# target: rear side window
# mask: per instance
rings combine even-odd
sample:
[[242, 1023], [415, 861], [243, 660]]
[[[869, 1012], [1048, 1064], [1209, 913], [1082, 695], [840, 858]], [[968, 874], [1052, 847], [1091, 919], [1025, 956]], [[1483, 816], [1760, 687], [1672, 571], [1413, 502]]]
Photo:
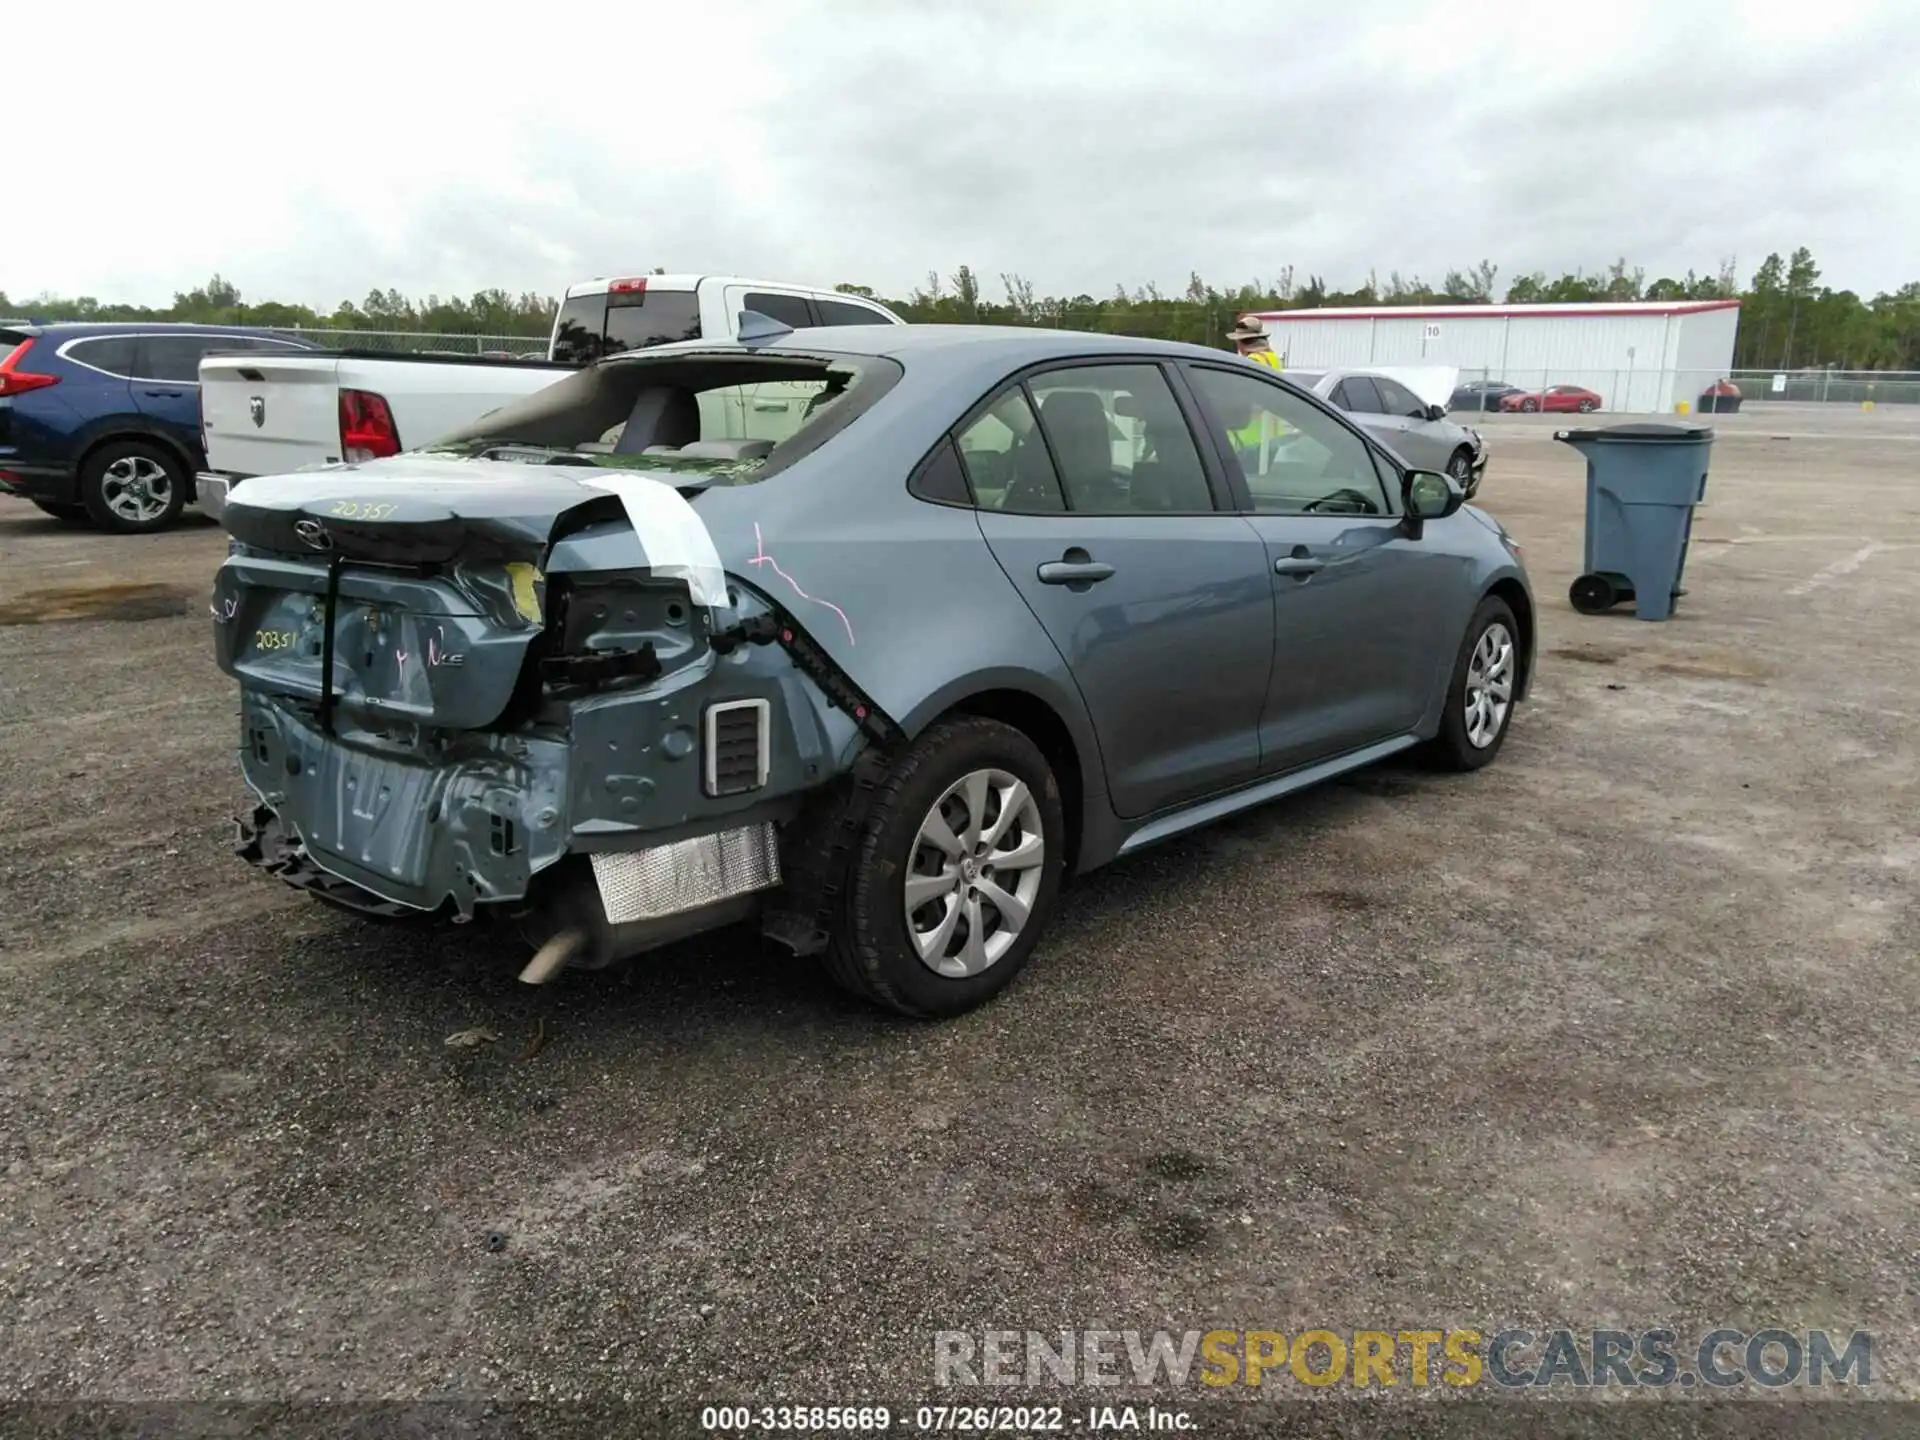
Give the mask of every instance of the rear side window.
[[829, 326], [850, 326], [884, 324], [890, 323], [884, 316], [865, 307], [845, 302], [820, 299], [814, 302], [820, 314], [822, 323]]
[[1057, 472], [1023, 389], [1010, 389], [958, 435], [961, 458], [977, 504], [983, 508], [1026, 514], [1063, 512], [1066, 508]]
[[134, 364], [137, 378], [179, 383], [197, 383], [199, 361], [209, 350], [229, 346], [232, 337], [214, 337], [198, 335], [151, 335], [139, 338]]
[[802, 296], [763, 292], [749, 292], [744, 296], [743, 308], [761, 314], [796, 329], [812, 327], [817, 323], [811, 315], [807, 299]]
[[1336, 386], [1332, 398], [1335, 404], [1350, 413], [1361, 414], [1375, 414], [1384, 413], [1380, 397], [1371, 379], [1359, 376], [1348, 376]]
[[78, 340], [65, 348], [65, 357], [72, 362], [121, 378], [130, 377], [134, 372], [136, 340], [129, 335]]

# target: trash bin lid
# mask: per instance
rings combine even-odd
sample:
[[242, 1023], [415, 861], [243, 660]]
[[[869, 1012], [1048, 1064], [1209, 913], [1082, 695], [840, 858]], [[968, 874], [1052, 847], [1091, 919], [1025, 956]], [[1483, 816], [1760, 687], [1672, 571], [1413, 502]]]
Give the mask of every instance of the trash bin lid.
[[1697, 424], [1664, 422], [1635, 422], [1612, 426], [1557, 431], [1555, 440], [1572, 443], [1707, 443], [1713, 440], [1714, 432], [1711, 426]]

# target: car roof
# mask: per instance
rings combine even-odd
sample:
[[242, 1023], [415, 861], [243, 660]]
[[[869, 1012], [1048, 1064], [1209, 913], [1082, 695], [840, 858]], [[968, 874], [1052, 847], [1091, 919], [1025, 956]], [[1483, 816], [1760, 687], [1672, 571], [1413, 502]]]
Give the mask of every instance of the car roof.
[[782, 280], [769, 280], [730, 275], [715, 275], [690, 272], [659, 274], [617, 272], [610, 275], [592, 277], [569, 286], [563, 297], [569, 299], [605, 293], [613, 282], [625, 279], [645, 280], [649, 289], [670, 292], [692, 291], [705, 282], [742, 286], [778, 292], [801, 292], [831, 298], [843, 298], [853, 303], [886, 307], [877, 297], [837, 291], [832, 288]]
[[285, 333], [266, 327], [245, 324], [215, 325], [191, 322], [147, 321], [56, 321], [6, 326], [11, 329], [41, 334], [70, 336], [89, 335], [146, 334], [280, 334]]
[[923, 361], [945, 356], [973, 365], [1002, 359], [1010, 369], [1051, 359], [1093, 354], [1220, 361], [1231, 357], [1230, 352], [1179, 342], [1093, 332], [1040, 329], [1031, 327], [928, 324], [886, 325], [801, 328], [760, 341], [714, 343], [698, 341], [632, 351], [608, 358], [604, 363], [619, 363], [668, 352], [841, 354]]

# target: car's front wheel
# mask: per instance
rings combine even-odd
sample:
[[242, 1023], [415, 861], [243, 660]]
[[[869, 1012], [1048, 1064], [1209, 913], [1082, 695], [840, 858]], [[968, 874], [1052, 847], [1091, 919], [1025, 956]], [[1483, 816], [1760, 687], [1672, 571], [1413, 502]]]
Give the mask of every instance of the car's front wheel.
[[90, 518], [101, 528], [121, 533], [153, 533], [175, 524], [185, 503], [186, 472], [179, 460], [163, 447], [143, 441], [122, 440], [109, 442], [90, 453], [80, 468], [80, 497]]
[[1427, 748], [1428, 759], [1441, 768], [1465, 772], [1479, 769], [1494, 760], [1506, 736], [1516, 702], [1520, 666], [1519, 629], [1509, 605], [1490, 595], [1479, 604], [1467, 629], [1451, 678], [1439, 732]]
[[941, 1017], [959, 1014], [986, 1001], [1009, 984], [1030, 957], [1055, 904], [1063, 866], [1066, 827], [1057, 782], [1043, 754], [1025, 734], [1001, 723], [978, 717], [957, 717], [932, 726], [897, 763], [874, 800], [848, 875], [844, 904], [827, 956], [828, 969], [842, 987], [908, 1016]]
[[1524, 412], [1530, 413], [1537, 412], [1540, 406], [1538, 401], [1530, 398], [1521, 402], [1519, 408]]
[[1467, 448], [1463, 447], [1454, 452], [1448, 461], [1447, 472], [1465, 488], [1471, 483], [1472, 467], [1472, 454]]

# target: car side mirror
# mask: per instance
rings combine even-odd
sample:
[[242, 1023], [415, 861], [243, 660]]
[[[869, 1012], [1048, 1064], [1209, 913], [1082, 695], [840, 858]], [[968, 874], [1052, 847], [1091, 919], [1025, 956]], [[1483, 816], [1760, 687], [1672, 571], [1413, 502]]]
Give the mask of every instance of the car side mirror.
[[1448, 412], [1445, 407], [1439, 404], [1431, 404], [1425, 410], [1424, 417], [1431, 421], [1440, 421], [1445, 419]]
[[1410, 519], [1421, 522], [1446, 518], [1457, 512], [1466, 502], [1465, 491], [1454, 478], [1441, 472], [1414, 470], [1407, 472], [1403, 484], [1404, 511]]

